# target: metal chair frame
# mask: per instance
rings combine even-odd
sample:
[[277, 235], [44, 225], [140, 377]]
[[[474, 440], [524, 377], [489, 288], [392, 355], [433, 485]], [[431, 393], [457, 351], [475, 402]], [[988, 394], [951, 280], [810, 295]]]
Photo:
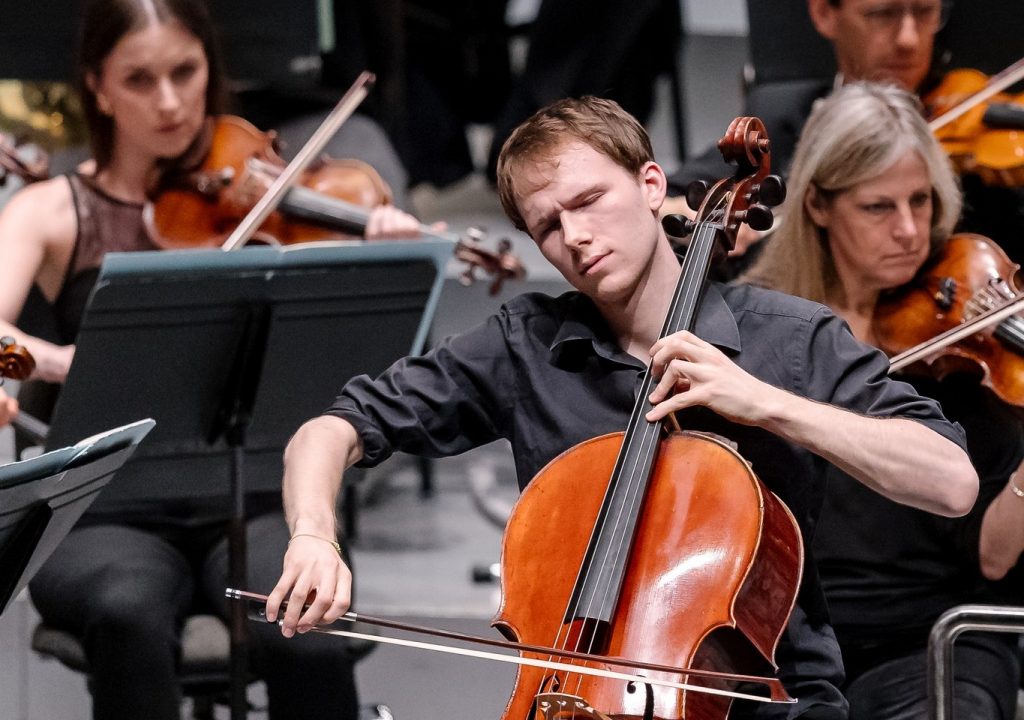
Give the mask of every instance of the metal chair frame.
[[933, 626], [929, 636], [927, 656], [928, 660], [928, 679], [929, 715], [932, 720], [953, 720], [954, 715], [953, 692], [954, 675], [953, 668], [953, 645], [960, 634], [966, 631], [977, 630], [993, 632], [1024, 634], [1024, 607], [970, 604], [953, 607], [942, 614]]

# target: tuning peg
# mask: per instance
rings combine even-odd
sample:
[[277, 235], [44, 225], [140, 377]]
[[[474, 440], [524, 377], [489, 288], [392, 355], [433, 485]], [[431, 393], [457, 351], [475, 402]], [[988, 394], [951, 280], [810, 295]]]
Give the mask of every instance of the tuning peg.
[[687, 203], [692, 210], [698, 211], [707, 194], [710, 185], [705, 181], [701, 180], [696, 180], [688, 184], [685, 195]]
[[694, 223], [683, 215], [675, 214], [670, 214], [662, 218], [662, 224], [665, 231], [668, 236], [676, 238], [683, 238], [689, 235], [693, 229]]
[[746, 222], [753, 230], [764, 231], [769, 230], [772, 226], [774, 218], [770, 209], [764, 205], [754, 204], [749, 207], [746, 211], [737, 212], [737, 218], [741, 222]]
[[780, 176], [776, 175], [768, 175], [758, 184], [753, 188], [753, 193], [759, 203], [768, 207], [774, 207], [780, 205], [784, 200], [786, 196], [786, 191], [784, 182]]

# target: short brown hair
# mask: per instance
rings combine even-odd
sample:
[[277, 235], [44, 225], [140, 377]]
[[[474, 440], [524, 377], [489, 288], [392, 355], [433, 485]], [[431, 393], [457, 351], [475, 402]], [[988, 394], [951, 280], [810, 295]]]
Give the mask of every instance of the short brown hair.
[[585, 143], [631, 173], [638, 175], [644, 165], [654, 159], [650, 139], [641, 124], [615, 101], [589, 96], [559, 100], [538, 111], [516, 128], [503, 145], [497, 163], [498, 192], [503, 209], [516, 228], [525, 231], [525, 223], [518, 209], [515, 193], [514, 175], [526, 161], [549, 158], [564, 143], [575, 140]]

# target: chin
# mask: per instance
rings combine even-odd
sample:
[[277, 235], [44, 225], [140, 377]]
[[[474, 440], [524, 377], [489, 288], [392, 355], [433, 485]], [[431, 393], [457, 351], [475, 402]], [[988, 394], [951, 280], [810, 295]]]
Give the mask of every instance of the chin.
[[188, 150], [193, 140], [190, 137], [187, 141], [177, 142], [172, 144], [166, 143], [161, 144], [155, 154], [160, 160], [172, 160], [181, 156]]
[[909, 283], [914, 279], [916, 272], [906, 272], [904, 273], [895, 274], [889, 277], [881, 278], [879, 284], [883, 289], [892, 290], [899, 288]]

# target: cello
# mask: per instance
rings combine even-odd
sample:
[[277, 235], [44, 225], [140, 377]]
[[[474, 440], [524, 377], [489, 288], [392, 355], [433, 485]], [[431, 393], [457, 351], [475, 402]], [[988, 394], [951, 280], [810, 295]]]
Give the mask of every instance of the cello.
[[[728, 443], [693, 433], [664, 433], [663, 424], [646, 421], [654, 373], [648, 368], [627, 431], [590, 439], [557, 457], [530, 482], [510, 518], [502, 553], [503, 602], [494, 623], [506, 636], [518, 638], [517, 650], [546, 659], [522, 658], [516, 686], [503, 716], [514, 720], [575, 718], [725, 718], [738, 677], [721, 671], [771, 668], [776, 644], [794, 604], [802, 566], [801, 536], [790, 513], [759, 481]], [[707, 193], [662, 334], [670, 334], [694, 326], [711, 256], [723, 236], [732, 237], [741, 221], [762, 219], [771, 212], [759, 202], [777, 182], [768, 180], [768, 145], [761, 122], [747, 118], [734, 123], [721, 147], [742, 166], [736, 177], [718, 184]], [[644, 673], [609, 677], [604, 671], [623, 663]], [[711, 681], [698, 688], [689, 679]]]

